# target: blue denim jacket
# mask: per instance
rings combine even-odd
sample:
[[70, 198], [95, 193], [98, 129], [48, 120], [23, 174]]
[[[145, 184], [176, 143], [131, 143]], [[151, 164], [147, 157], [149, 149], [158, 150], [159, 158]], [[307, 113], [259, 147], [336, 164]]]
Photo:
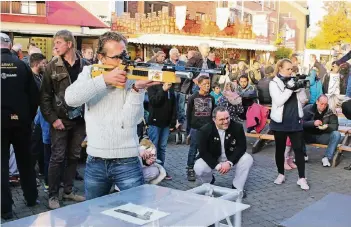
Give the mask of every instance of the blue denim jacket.
[[50, 124], [47, 122], [45, 120], [40, 110], [40, 108], [38, 108], [37, 113], [34, 120], [34, 124], [42, 126], [41, 127], [42, 131], [42, 135], [43, 143], [46, 144], [51, 144], [50, 128]]

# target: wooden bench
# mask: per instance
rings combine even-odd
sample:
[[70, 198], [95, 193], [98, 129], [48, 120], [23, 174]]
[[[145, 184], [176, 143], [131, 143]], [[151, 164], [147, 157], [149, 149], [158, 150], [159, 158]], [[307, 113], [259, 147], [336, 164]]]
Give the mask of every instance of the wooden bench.
[[[340, 118], [347, 118], [343, 115], [345, 114], [339, 113], [336, 115]], [[265, 107], [270, 110], [271, 110], [272, 106], [270, 105], [262, 105]]]
[[[274, 135], [266, 134], [259, 134], [245, 133], [246, 137], [255, 138], [262, 140], [267, 140], [274, 141]], [[346, 146], [339, 144], [338, 149], [340, 151], [347, 151], [351, 152], [351, 147], [347, 146]], [[308, 144], [308, 145], [316, 147], [325, 148], [327, 148], [327, 145], [321, 144]], [[348, 127], [348, 131], [350, 129], [351, 129], [350, 127]], [[347, 131], [346, 129], [342, 129], [345, 130]]]

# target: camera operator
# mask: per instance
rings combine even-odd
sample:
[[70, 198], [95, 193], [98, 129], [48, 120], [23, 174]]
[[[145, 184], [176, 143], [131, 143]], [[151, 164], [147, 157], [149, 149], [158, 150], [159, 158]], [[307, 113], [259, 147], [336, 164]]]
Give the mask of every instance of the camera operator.
[[303, 112], [302, 106], [304, 101], [302, 97], [304, 95], [301, 90], [303, 83], [298, 83], [295, 79], [291, 77], [293, 66], [289, 59], [283, 59], [278, 62], [274, 73], [275, 77], [269, 84], [269, 90], [272, 100], [272, 104], [270, 129], [273, 131], [275, 140], [276, 148], [275, 158], [278, 171], [279, 174], [277, 178], [274, 182], [276, 184], [281, 184], [285, 181], [284, 168], [284, 155], [287, 137], [289, 137], [295, 153], [299, 176], [297, 183], [303, 190], [308, 190], [309, 187], [305, 178], [305, 166], [303, 150], [303, 126], [302, 122]]
[[64, 100], [66, 89], [70, 84], [77, 80], [78, 75], [82, 70], [83, 66], [90, 64], [77, 55], [75, 49], [75, 40], [71, 32], [67, 30], [61, 30], [56, 33], [54, 37], [54, 47], [58, 55], [48, 64], [43, 78], [40, 97], [40, 108], [45, 119], [52, 126], [50, 130], [51, 135], [52, 149], [48, 172], [49, 194], [49, 209], [55, 209], [60, 207], [58, 197], [62, 166], [66, 157], [67, 163], [64, 174], [64, 191], [63, 198], [79, 202], [85, 200], [85, 197], [74, 194], [72, 190], [73, 180], [76, 174], [76, 170], [81, 149], [81, 143], [85, 136], [85, 124], [82, 115], [82, 107], [76, 108], [69, 107]]

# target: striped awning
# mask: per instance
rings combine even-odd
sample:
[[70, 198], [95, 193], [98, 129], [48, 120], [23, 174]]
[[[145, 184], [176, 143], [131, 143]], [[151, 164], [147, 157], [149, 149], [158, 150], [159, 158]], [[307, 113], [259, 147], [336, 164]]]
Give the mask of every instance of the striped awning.
[[208, 43], [210, 47], [219, 48], [226, 48], [241, 49], [249, 50], [272, 51], [276, 51], [277, 48], [273, 45], [265, 44], [257, 44], [255, 40], [250, 40], [227, 38], [218, 38], [210, 37], [192, 36], [178, 35], [156, 34], [144, 34], [146, 35], [141, 35], [135, 38], [128, 38], [128, 42], [133, 43], [141, 44], [158, 45], [163, 45], [186, 46], [197, 46], [201, 43]]

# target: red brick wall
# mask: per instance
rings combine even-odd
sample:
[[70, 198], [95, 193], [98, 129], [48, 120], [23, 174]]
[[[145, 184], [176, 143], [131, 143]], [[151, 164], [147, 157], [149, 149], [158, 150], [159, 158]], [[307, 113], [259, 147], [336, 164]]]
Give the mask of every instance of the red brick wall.
[[[197, 12], [203, 13], [207, 15], [211, 15], [212, 22], [216, 20], [216, 12], [217, 2], [209, 1], [170, 1], [170, 3], [174, 6], [181, 6], [186, 5], [187, 7], [187, 9], [191, 19], [195, 19], [196, 13]], [[174, 10], [171, 11], [173, 12], [172, 16], [174, 16]]]

